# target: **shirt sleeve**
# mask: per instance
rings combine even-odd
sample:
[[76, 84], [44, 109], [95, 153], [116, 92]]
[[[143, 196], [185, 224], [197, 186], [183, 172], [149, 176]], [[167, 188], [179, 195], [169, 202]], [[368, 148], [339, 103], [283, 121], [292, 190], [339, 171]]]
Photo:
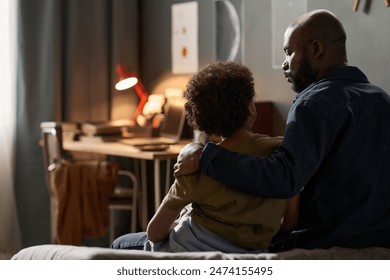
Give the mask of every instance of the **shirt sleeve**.
[[290, 111], [289, 120], [287, 124], [283, 141], [280, 149], [268, 157], [235, 153], [214, 144], [208, 143], [202, 153], [200, 161], [200, 169], [208, 175], [238, 190], [257, 195], [279, 198], [289, 198], [299, 192], [305, 185], [321, 163], [332, 144], [338, 129], [339, 122], [334, 121], [333, 117], [311, 101], [305, 101]]
[[167, 194], [164, 198], [162, 204], [163, 204], [168, 208], [171, 210], [176, 210], [184, 208], [187, 205], [192, 202], [191, 195], [191, 189], [189, 181], [192, 180], [191, 176], [184, 176], [182, 177], [176, 178], [174, 182], [169, 190]]

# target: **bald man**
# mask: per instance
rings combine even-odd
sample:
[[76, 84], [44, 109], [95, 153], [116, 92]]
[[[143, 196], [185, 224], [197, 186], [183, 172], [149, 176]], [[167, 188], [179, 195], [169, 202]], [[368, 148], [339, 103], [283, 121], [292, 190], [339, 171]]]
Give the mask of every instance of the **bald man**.
[[198, 167], [208, 175], [238, 190], [255, 195], [283, 198], [288, 198], [301, 192], [299, 221], [295, 231], [289, 234], [285, 240], [276, 246], [274, 250], [286, 250], [292, 248], [328, 248], [334, 246], [357, 248], [378, 246], [390, 248], [390, 96], [378, 87], [371, 84], [366, 77], [358, 68], [347, 65], [346, 36], [343, 26], [334, 14], [325, 10], [315, 10], [293, 20], [284, 34], [284, 44], [285, 60], [282, 66], [286, 79], [292, 86], [297, 95], [288, 115], [282, 148], [270, 157], [251, 156], [234, 153], [209, 142], [203, 151], [195, 144], [188, 145], [181, 155], [189, 155], [175, 166], [175, 176], [194, 172]]

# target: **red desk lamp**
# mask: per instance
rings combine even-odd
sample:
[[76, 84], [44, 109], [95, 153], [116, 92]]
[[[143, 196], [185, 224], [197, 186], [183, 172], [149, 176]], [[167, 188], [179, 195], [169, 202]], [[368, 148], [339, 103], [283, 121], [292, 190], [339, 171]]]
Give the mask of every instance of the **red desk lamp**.
[[135, 72], [127, 72], [123, 64], [120, 64], [116, 66], [116, 71], [118, 76], [118, 80], [115, 86], [116, 90], [125, 90], [130, 88], [134, 86], [134, 90], [135, 90], [140, 100], [132, 119], [136, 122], [136, 120], [139, 114], [141, 114], [144, 107], [148, 99], [149, 94], [148, 94], [138, 76]]

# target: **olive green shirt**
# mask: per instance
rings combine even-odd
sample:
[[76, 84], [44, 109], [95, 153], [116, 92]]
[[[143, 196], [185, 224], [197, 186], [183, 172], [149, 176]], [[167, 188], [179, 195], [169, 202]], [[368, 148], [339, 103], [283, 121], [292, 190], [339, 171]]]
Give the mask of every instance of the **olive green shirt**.
[[[254, 196], [239, 192], [234, 190], [206, 175], [199, 173], [194, 175], [178, 177], [161, 204], [172, 210], [179, 210], [191, 202], [193, 209], [190, 217], [200, 225], [239, 246], [250, 249], [260, 249], [268, 247], [272, 238], [279, 229], [282, 217], [285, 211], [287, 203], [287, 199], [277, 199]], [[230, 150], [241, 153], [260, 155], [266, 156], [271, 155], [273, 151], [279, 147], [281, 141], [281, 137], [270, 137], [265, 135], [255, 134], [254, 137], [247, 141], [234, 146], [229, 147]]]

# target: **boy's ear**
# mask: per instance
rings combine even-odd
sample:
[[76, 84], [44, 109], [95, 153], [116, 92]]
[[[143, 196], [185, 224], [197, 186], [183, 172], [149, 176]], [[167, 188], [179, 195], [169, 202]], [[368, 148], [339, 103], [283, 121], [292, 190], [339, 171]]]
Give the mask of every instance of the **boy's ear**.
[[248, 107], [250, 115], [253, 115], [251, 116], [257, 115], [256, 107], [254, 102], [251, 102]]
[[249, 114], [247, 118], [245, 123], [245, 127], [251, 128], [253, 125], [257, 117], [257, 111], [254, 102], [251, 102], [248, 107], [249, 113]]

